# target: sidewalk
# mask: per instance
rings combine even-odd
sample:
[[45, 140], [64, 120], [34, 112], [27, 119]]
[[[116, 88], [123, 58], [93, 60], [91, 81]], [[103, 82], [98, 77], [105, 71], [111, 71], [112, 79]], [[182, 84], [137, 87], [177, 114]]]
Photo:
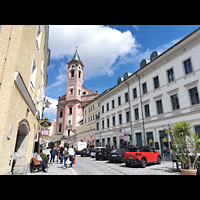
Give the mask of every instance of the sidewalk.
[[63, 164], [58, 163], [60, 162], [55, 162], [54, 164], [50, 164], [48, 165], [49, 167], [47, 172], [43, 172], [41, 169], [40, 173], [37, 169], [33, 172], [35, 173], [29, 173], [26, 175], [77, 175], [77, 174], [73, 168], [69, 168], [63, 169]]

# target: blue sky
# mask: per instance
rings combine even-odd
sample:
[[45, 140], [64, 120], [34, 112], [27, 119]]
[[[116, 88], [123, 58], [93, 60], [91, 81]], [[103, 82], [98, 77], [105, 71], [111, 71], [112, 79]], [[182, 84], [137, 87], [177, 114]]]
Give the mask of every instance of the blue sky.
[[78, 46], [78, 53], [85, 66], [84, 71], [84, 81], [83, 85], [87, 88], [94, 91], [98, 90], [100, 95], [103, 91], [116, 85], [118, 77], [123, 77], [125, 72], [133, 73], [140, 68], [139, 66], [142, 59], [149, 59], [151, 53], [156, 50], [162, 53], [199, 27], [200, 25], [104, 25], [90, 25], [72, 26], [62, 25], [54, 26], [50, 25], [49, 47], [51, 50], [51, 55], [50, 64], [48, 68], [48, 82], [45, 94], [52, 104], [49, 109], [45, 109], [44, 116], [50, 119], [56, 119], [56, 106], [58, 97], [63, 95], [66, 93], [67, 81], [67, 73], [68, 71], [67, 64], [72, 58], [75, 52], [76, 46]]

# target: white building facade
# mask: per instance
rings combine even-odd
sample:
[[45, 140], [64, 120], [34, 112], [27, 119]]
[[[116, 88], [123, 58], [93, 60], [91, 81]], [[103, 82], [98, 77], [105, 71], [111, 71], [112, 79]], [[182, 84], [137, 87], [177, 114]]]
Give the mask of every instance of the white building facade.
[[100, 141], [101, 146], [115, 146], [119, 147], [126, 143], [139, 146], [146, 145], [154, 147], [167, 157], [170, 157], [170, 138], [166, 131], [170, 129], [174, 123], [186, 120], [191, 122], [195, 129], [195, 131], [200, 133], [200, 103], [199, 99], [200, 91], [200, 28], [199, 28], [166, 51], [161, 54], [155, 51], [150, 56], [150, 61], [143, 59], [140, 65], [140, 69], [132, 74], [126, 72], [123, 78], [118, 79], [117, 85], [99, 99], [100, 107], [100, 117], [96, 120], [95, 135], [97, 145]]

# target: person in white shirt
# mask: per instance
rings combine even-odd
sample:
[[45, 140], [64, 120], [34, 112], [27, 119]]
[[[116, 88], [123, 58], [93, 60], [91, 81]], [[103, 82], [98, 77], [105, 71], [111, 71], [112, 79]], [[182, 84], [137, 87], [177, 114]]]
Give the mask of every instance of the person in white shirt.
[[70, 148], [68, 150], [69, 155], [71, 163], [70, 166], [72, 167], [75, 153], [74, 150], [70, 144]]
[[18, 155], [16, 151], [15, 150], [13, 157], [13, 161], [11, 170], [12, 174], [13, 174], [15, 163], [16, 165], [16, 162]]

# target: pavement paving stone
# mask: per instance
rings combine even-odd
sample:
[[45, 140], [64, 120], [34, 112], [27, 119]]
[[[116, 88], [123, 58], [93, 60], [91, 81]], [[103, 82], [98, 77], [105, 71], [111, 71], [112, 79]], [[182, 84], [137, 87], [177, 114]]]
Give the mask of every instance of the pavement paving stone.
[[65, 168], [64, 170], [63, 166], [64, 165], [59, 163], [61, 162], [54, 162], [54, 164], [50, 164], [48, 165], [49, 167], [47, 172], [40, 171], [40, 172], [36, 170], [35, 169], [34, 173], [29, 173], [26, 175], [75, 175], [76, 173], [73, 168]]

